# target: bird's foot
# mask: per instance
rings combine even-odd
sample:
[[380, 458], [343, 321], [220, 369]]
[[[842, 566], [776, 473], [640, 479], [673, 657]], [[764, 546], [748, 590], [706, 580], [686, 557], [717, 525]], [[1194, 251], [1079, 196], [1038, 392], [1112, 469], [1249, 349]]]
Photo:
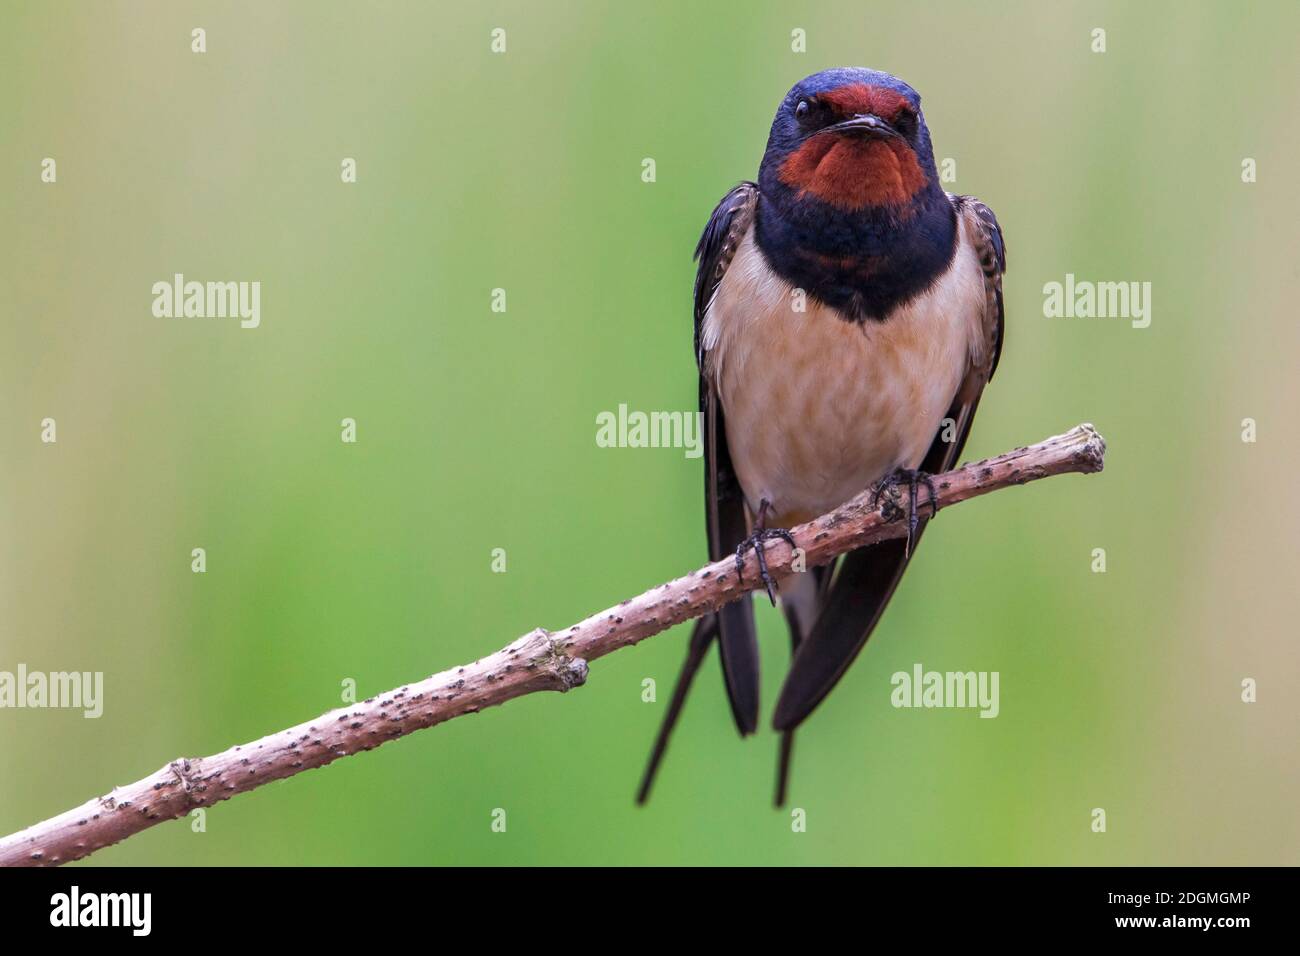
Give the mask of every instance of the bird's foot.
[[[928, 492], [928, 502], [932, 518], [938, 512], [937, 491], [931, 475], [915, 469], [901, 468], [872, 485], [870, 503], [874, 510], [884, 497], [884, 503], [880, 508], [881, 516], [890, 522], [902, 516], [902, 510], [898, 505], [897, 499], [900, 495], [902, 486], [906, 485], [908, 494], [907, 525], [908, 530], [905, 547], [905, 556], [910, 556], [914, 546], [919, 524], [917, 501], [918, 486], [924, 485]], [[893, 493], [886, 497], [886, 491]]]
[[772, 605], [776, 605], [774, 583], [767, 566], [764, 550], [766, 541], [778, 538], [785, 541], [793, 551], [798, 547], [789, 530], [776, 528], [769, 529], [759, 528], [739, 544], [735, 553], [736, 568], [738, 580], [743, 583], [744, 556], [746, 551], [752, 549], [756, 555], [760, 576]]

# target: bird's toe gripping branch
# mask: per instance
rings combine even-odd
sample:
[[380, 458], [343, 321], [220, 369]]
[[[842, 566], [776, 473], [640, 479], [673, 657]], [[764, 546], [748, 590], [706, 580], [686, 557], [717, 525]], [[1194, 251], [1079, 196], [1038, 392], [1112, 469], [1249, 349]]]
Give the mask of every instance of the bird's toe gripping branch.
[[915, 544], [919, 524], [918, 503], [918, 488], [923, 485], [927, 490], [931, 516], [938, 515], [938, 493], [931, 475], [915, 469], [900, 468], [871, 487], [870, 505], [874, 509], [879, 507], [882, 518], [890, 522], [903, 517], [903, 510], [898, 506], [902, 487], [906, 485], [908, 498], [907, 518], [908, 530], [904, 554], [909, 557]]
[[756, 556], [760, 576], [772, 605], [776, 605], [774, 583], [767, 566], [764, 548], [767, 541], [774, 539], [784, 540], [794, 552], [798, 548], [795, 539], [787, 529], [773, 528], [771, 529], [758, 529], [738, 545], [735, 555], [737, 579], [743, 584], [743, 576], [745, 552], [752, 549]]

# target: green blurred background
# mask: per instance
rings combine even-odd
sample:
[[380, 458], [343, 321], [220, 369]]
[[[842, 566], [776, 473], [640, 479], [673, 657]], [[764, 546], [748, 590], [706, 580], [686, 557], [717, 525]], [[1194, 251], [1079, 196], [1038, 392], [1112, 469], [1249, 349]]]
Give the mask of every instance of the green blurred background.
[[[936, 4], [912, 2], [800, 4], [3, 3], [0, 151], [0, 669], [103, 670], [106, 713], [0, 710], [0, 833], [18, 829], [184, 756], [214, 752], [337, 707], [345, 677], [365, 696], [490, 652], [534, 626], [558, 628], [702, 562], [701, 464], [674, 450], [597, 448], [594, 416], [604, 409], [693, 409], [689, 253], [714, 203], [735, 181], [755, 175], [775, 105], [797, 79], [830, 65], [867, 65], [897, 73], [922, 92], [937, 157], [957, 159], [956, 191], [977, 194], [996, 210], [1008, 239], [1007, 344], [966, 453], [980, 458], [1093, 420], [1110, 444], [1106, 473], [1007, 491], [941, 515], [868, 650], [799, 736], [791, 804], [808, 812], [804, 834], [770, 806], [776, 738], [736, 739], [713, 655], [701, 677], [648, 809], [631, 798], [685, 647], [686, 626], [594, 663], [587, 687], [564, 697], [538, 694], [217, 805], [203, 834], [171, 821], [92, 857], [90, 864], [469, 863], [1295, 864], [1300, 861], [1296, 474], [1298, 134], [1296, 4]], [[889, 676], [918, 662], [934, 670], [999, 670], [1002, 715], [892, 709]], [[262, 282], [262, 324], [153, 318], [150, 285], [173, 275]], [[1042, 286], [1067, 274], [1153, 283], [1153, 321], [1044, 319]], [[766, 715], [788, 660], [779, 613], [760, 605]], [[359, 182], [340, 183], [342, 158], [357, 158]], [[359, 442], [340, 442], [341, 418], [357, 419]], [[190, 573], [193, 547], [207, 548], [207, 574]], [[57, 419], [58, 444], [39, 442], [44, 417]], [[192, 27], [206, 28], [208, 52], [190, 53]], [[1091, 808], [1107, 809], [1108, 833], [1091, 832]], [[57, 159], [57, 185], [39, 181], [45, 156]], [[492, 28], [507, 30], [507, 53], [489, 52]], [[1258, 183], [1241, 182], [1242, 158], [1258, 160]], [[1107, 53], [1090, 52], [1092, 28], [1107, 29]], [[1245, 677], [1259, 681], [1258, 703], [1239, 700]], [[495, 547], [507, 549], [508, 573], [490, 572]], [[641, 702], [644, 678], [658, 680], [658, 703]], [[1258, 442], [1240, 440], [1244, 417], [1258, 420]], [[1106, 548], [1108, 572], [1092, 573], [1092, 549]], [[507, 313], [489, 309], [495, 287], [507, 289]], [[807, 53], [791, 52], [792, 29], [807, 31]], [[508, 811], [507, 833], [489, 828], [496, 807]], [[641, 182], [644, 157], [656, 159], [657, 182]]]

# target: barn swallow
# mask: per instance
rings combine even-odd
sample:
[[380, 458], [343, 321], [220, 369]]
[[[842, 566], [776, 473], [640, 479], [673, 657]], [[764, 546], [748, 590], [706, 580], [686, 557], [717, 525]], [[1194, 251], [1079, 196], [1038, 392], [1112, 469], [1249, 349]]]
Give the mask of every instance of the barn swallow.
[[[792, 643], [792, 661], [774, 710], [773, 727], [781, 733], [775, 803], [784, 804], [795, 729], [829, 693], [863, 647], [897, 586], [933, 510], [934, 490], [928, 476], [952, 469], [964, 446], [980, 396], [997, 365], [1003, 338], [1002, 274], [1006, 263], [1001, 230], [991, 210], [973, 197], [948, 194], [941, 186], [918, 93], [892, 75], [859, 67], [820, 71], [793, 86], [776, 112], [756, 182], [742, 181], [717, 204], [696, 247], [695, 342], [705, 434], [707, 540], [712, 561], [735, 554], [738, 575], [751, 549], [770, 599], [779, 592]], [[869, 487], [908, 502], [907, 535], [854, 551], [832, 565], [772, 581], [762, 554], [769, 541], [789, 538], [788, 528], [828, 512]], [[696, 623], [686, 659], [641, 785], [637, 802], [644, 802], [696, 671], [716, 638], [734, 721], [743, 737], [756, 730], [759, 713], [759, 654], [749, 594]], [[917, 512], [917, 486], [929, 485], [930, 516]]]

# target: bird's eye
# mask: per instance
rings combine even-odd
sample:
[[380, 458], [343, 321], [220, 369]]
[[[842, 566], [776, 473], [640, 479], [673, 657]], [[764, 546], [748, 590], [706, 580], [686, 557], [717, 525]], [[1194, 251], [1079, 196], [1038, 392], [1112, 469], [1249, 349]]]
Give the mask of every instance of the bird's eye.
[[810, 106], [807, 100], [800, 100], [795, 109], [795, 114], [796, 118], [801, 120], [806, 118], [810, 111]]

